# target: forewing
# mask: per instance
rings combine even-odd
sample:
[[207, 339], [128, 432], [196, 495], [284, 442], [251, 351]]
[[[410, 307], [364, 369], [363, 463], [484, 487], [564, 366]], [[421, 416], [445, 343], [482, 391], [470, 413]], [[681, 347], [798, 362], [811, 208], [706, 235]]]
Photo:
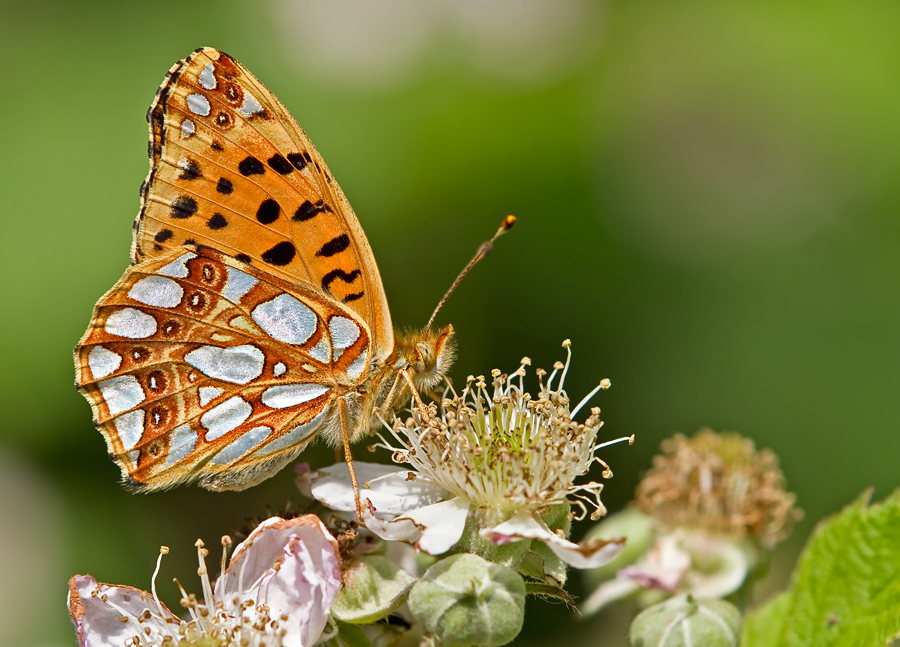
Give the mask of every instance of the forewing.
[[313, 145], [279, 100], [235, 59], [215, 49], [201, 48], [170, 69], [148, 113], [150, 172], [141, 190], [142, 204], [135, 226], [132, 254], [134, 262], [158, 256], [186, 243], [206, 245], [259, 267], [294, 285], [306, 284], [327, 293], [359, 315], [371, 329], [376, 357], [383, 361], [393, 350], [393, 331], [381, 280], [369, 243], [346, 198]]
[[75, 351], [76, 384], [92, 405], [95, 422], [127, 481], [139, 488], [158, 489], [196, 480], [209, 489], [241, 489], [265, 478], [294, 457], [337, 414], [336, 399], [366, 378], [369, 369], [371, 338], [366, 324], [352, 310], [315, 290], [295, 286], [207, 247], [173, 249], [129, 268], [119, 282], [97, 303], [88, 329]]

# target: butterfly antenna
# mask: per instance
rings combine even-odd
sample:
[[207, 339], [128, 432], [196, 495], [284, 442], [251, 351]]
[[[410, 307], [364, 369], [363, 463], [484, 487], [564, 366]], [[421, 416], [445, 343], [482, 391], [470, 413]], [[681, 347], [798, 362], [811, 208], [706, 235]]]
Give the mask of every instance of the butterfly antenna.
[[502, 235], [511, 229], [516, 224], [516, 217], [513, 215], [507, 215], [494, 235], [487, 241], [480, 245], [475, 255], [463, 269], [446, 292], [438, 304], [430, 318], [426, 326], [426, 330], [430, 329], [437, 315], [446, 301], [462, 280], [475, 265], [492, 251], [494, 242]]

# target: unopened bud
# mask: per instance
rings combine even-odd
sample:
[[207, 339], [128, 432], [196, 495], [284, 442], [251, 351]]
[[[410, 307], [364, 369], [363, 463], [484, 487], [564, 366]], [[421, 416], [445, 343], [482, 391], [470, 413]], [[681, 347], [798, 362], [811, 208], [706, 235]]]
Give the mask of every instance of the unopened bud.
[[412, 614], [437, 641], [443, 647], [478, 645], [485, 647], [501, 646], [511, 641], [520, 633], [523, 624], [526, 589], [524, 582], [519, 574], [507, 567], [491, 563], [473, 554], [459, 554], [437, 562], [431, 566], [413, 588], [408, 601]]
[[631, 625], [629, 636], [632, 647], [687, 647], [691, 645], [702, 645], [706, 647], [739, 647], [742, 621], [740, 613], [735, 606], [722, 600], [697, 600], [687, 595], [680, 595], [646, 609], [637, 616]]

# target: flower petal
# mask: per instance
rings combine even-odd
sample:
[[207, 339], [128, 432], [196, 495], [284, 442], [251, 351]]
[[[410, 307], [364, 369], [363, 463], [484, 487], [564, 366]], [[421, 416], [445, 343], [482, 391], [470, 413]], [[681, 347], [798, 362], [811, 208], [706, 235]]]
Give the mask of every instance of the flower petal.
[[[89, 575], [76, 575], [69, 581], [68, 604], [69, 612], [75, 626], [79, 647], [120, 647], [138, 634], [160, 643], [165, 635], [177, 636], [181, 621], [149, 593], [129, 586], [115, 586], [99, 583]], [[149, 608], [151, 615], [139, 621], [140, 616]]]
[[257, 605], [265, 605], [271, 610], [271, 614], [287, 632], [282, 639], [283, 647], [309, 647], [317, 642], [327, 624], [330, 606], [341, 588], [340, 560], [336, 551], [329, 552], [330, 544], [324, 540], [310, 540], [312, 532], [308, 526], [292, 537], [284, 548], [280, 566], [267, 572], [259, 584], [256, 600]]
[[390, 541], [415, 541], [417, 548], [433, 555], [442, 554], [454, 546], [460, 539], [464, 530], [470, 504], [468, 500], [458, 497], [452, 499], [431, 504], [414, 510], [388, 521], [376, 518], [370, 508], [364, 508], [363, 515], [366, 527], [377, 536]]
[[[449, 492], [423, 478], [416, 478], [417, 474], [409, 470], [399, 470], [394, 466], [354, 461], [354, 467], [360, 487], [360, 500], [371, 500], [379, 518], [385, 519], [449, 498]], [[302, 492], [335, 510], [345, 512], [356, 512], [356, 503], [348, 467], [344, 462], [310, 473], [301, 473], [297, 480], [298, 486]]]
[[673, 592], [679, 585], [691, 566], [691, 555], [679, 546], [679, 538], [673, 535], [667, 535], [658, 539], [645, 556], [635, 564], [630, 565], [619, 571], [618, 578], [636, 580], [640, 586]]
[[625, 537], [610, 540], [596, 539], [579, 543], [575, 543], [561, 537], [550, 530], [544, 522], [537, 519], [527, 512], [519, 512], [507, 521], [493, 528], [484, 529], [480, 531], [481, 536], [491, 539], [498, 544], [527, 539], [538, 539], [546, 543], [558, 557], [573, 567], [581, 569], [598, 567], [611, 561], [625, 544]]
[[702, 599], [714, 599], [723, 598], [740, 588], [746, 579], [750, 566], [748, 555], [739, 543], [709, 536], [703, 533], [691, 533], [685, 537], [681, 545], [691, 556], [691, 563], [702, 561], [717, 563], [718, 568], [712, 569], [690, 568], [685, 577], [684, 584], [688, 592], [695, 597]]
[[321, 580], [335, 579], [340, 585], [340, 561], [337, 543], [316, 515], [306, 515], [290, 520], [273, 517], [261, 523], [246, 540], [237, 546], [228, 567], [215, 583], [215, 598], [223, 603], [229, 611], [234, 612], [235, 599], [244, 598], [258, 599], [259, 588], [265, 579], [271, 576], [271, 572], [278, 569], [289, 556], [287, 548], [295, 538], [300, 540], [317, 574], [309, 581], [317, 583]]

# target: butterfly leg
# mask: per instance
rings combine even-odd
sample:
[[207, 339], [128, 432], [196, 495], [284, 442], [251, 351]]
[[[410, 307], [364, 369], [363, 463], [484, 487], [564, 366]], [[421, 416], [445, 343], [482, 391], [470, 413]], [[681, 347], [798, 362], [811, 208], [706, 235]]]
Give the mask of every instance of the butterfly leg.
[[401, 369], [399, 373], [407, 382], [411, 391], [413, 400], [415, 401], [417, 407], [421, 413], [427, 415], [427, 409], [420, 397], [413, 381], [405, 369]]
[[347, 418], [345, 410], [346, 404], [342, 397], [338, 400], [344, 451], [344, 457], [348, 467], [354, 492], [357, 516], [357, 521], [360, 525], [364, 525], [358, 484], [354, 469], [347, 427]]

